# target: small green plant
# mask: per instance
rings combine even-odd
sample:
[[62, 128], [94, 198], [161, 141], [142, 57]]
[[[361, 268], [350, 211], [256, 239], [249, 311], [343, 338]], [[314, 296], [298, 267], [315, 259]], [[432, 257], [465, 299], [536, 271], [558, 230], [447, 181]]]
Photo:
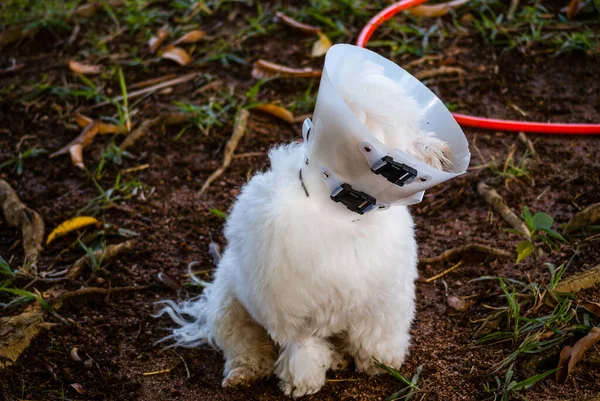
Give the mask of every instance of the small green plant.
[[14, 273], [9, 264], [1, 255], [0, 258], [0, 275], [11, 277], [15, 274]]
[[410, 400], [415, 393], [419, 389], [417, 385], [419, 379], [422, 371], [423, 365], [418, 366], [415, 374], [410, 380], [395, 369], [380, 362], [376, 360], [374, 360], [377, 366], [385, 371], [401, 383], [402, 383], [403, 387], [402, 389], [394, 393], [387, 398], [386, 401], [401, 400]]
[[493, 393], [494, 397], [494, 400], [507, 401], [515, 397], [519, 397], [520, 399], [527, 400], [524, 396], [518, 394], [519, 391], [530, 388], [548, 376], [554, 373], [558, 369], [553, 369], [537, 375], [528, 378], [522, 381], [518, 382], [514, 379], [514, 364], [508, 368], [503, 383], [500, 378], [496, 377], [496, 388], [492, 388], [488, 383], [484, 384], [484, 392], [489, 393]]
[[92, 271], [95, 272], [101, 269], [105, 254], [106, 249], [106, 245], [105, 241], [102, 241], [100, 251], [101, 251], [99, 256], [97, 259], [94, 250], [87, 246], [80, 240], [79, 241], [80, 246], [85, 250], [89, 260], [89, 264]]
[[551, 251], [560, 249], [559, 242], [567, 242], [565, 238], [559, 233], [552, 229], [553, 222], [553, 218], [542, 212], [537, 212], [532, 216], [528, 207], [525, 206], [521, 217], [530, 233], [525, 233], [510, 229], [507, 230], [519, 235], [525, 239], [517, 245], [517, 264], [532, 255], [537, 262], [537, 248], [540, 243], [546, 245]]
[[210, 208], [209, 211], [210, 212], [216, 216], [222, 219], [227, 219], [227, 214], [224, 212], [216, 208]]
[[0, 170], [9, 166], [13, 166], [15, 169], [18, 175], [21, 175], [23, 171], [23, 161], [29, 159], [35, 158], [42, 154], [47, 153], [45, 149], [33, 147], [24, 152], [20, 152], [16, 157], [8, 160], [0, 164]]

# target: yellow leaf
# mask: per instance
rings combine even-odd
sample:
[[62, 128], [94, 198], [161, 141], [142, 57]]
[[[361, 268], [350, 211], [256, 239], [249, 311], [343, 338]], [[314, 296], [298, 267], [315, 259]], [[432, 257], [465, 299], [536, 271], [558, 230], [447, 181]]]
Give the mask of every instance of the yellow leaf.
[[68, 233], [90, 225], [95, 225], [100, 223], [98, 220], [92, 217], [84, 216], [80, 216], [69, 220], [65, 221], [56, 227], [49, 235], [46, 244], [48, 244], [56, 238], [64, 235]]
[[174, 46], [180, 44], [186, 44], [195, 43], [199, 41], [204, 38], [206, 35], [205, 31], [199, 30], [193, 30], [184, 35], [171, 44]]
[[319, 39], [315, 42], [312, 48], [311, 57], [319, 57], [325, 55], [329, 49], [332, 45], [331, 41], [324, 33], [318, 32]]
[[189, 54], [183, 49], [178, 47], [170, 47], [162, 53], [161, 57], [165, 59], [169, 59], [174, 61], [183, 66], [187, 65], [191, 62], [191, 58]]
[[255, 110], [261, 111], [272, 115], [280, 119], [289, 123], [294, 123], [294, 117], [292, 113], [288, 110], [280, 106], [272, 104], [259, 104], [252, 108]]

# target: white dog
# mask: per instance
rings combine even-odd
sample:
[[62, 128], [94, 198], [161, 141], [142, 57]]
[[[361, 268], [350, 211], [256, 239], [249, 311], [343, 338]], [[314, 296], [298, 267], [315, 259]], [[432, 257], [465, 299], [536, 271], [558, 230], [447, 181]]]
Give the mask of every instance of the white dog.
[[[216, 271], [213, 282], [206, 287], [201, 297], [178, 304], [171, 302], [161, 312], [168, 313], [179, 326], [168, 338], [174, 340], [177, 346], [193, 347], [208, 343], [222, 350], [225, 358], [223, 386], [246, 384], [275, 373], [285, 394], [297, 397], [317, 392], [326, 382], [326, 371], [344, 366], [344, 354], [353, 357], [357, 370], [369, 374], [379, 373], [375, 360], [395, 368], [402, 366], [410, 343], [409, 329], [414, 315], [414, 281], [417, 277], [417, 252], [412, 219], [406, 206], [398, 206], [350, 219], [338, 219], [323, 211], [323, 205], [345, 208], [330, 199], [330, 194], [322, 183], [301, 176], [305, 162], [305, 144], [289, 144], [270, 151], [271, 170], [256, 175], [244, 186], [228, 218], [225, 228], [227, 247]], [[341, 94], [352, 111], [382, 142], [405, 151], [438, 169], [448, 163], [447, 155], [449, 151], [444, 142], [417, 129], [420, 113], [418, 105], [393, 82], [367, 69], [351, 80]], [[353, 163], [367, 163], [355, 145], [356, 154], [349, 154], [347, 160]]]

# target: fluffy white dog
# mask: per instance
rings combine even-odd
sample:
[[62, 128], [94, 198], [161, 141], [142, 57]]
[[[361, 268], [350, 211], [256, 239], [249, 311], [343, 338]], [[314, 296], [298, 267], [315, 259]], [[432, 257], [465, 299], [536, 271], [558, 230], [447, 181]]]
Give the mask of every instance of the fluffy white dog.
[[[208, 343], [222, 350], [225, 358], [223, 386], [246, 384], [275, 373], [280, 381], [280, 387], [286, 395], [297, 397], [317, 392], [325, 383], [327, 370], [345, 366], [344, 355], [351, 355], [358, 371], [374, 374], [379, 373], [375, 360], [398, 369], [403, 364], [410, 342], [409, 330], [414, 314], [414, 281], [417, 277], [417, 252], [412, 219], [406, 206], [399, 206], [350, 219], [339, 219], [323, 211], [323, 204], [344, 208], [332, 201], [326, 188], [319, 180], [302, 179], [302, 170], [305, 165], [305, 145], [295, 143], [275, 148], [270, 152], [271, 170], [256, 175], [244, 186], [224, 227], [227, 245], [212, 282], [199, 298], [177, 304], [170, 301], [161, 312], [166, 313], [179, 325], [168, 338], [174, 340], [177, 346], [193, 347]], [[342, 95], [356, 116], [386, 145], [404, 150], [421, 160], [439, 168], [448, 162], [445, 143], [428, 134], [417, 131], [420, 114], [418, 105], [390, 80], [366, 68], [361, 75], [350, 80]], [[353, 144], [356, 154], [348, 154], [348, 162], [368, 163]]]

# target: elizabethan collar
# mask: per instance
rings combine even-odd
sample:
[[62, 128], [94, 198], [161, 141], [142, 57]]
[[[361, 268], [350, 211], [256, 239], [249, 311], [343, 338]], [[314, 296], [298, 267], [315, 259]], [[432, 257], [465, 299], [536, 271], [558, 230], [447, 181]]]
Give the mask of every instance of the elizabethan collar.
[[[309, 118], [303, 124], [303, 135], [307, 150], [305, 170], [310, 174], [318, 174], [334, 201], [344, 204], [349, 210], [361, 214], [376, 210], [384, 210], [394, 205], [408, 205], [420, 203], [426, 189], [464, 173], [470, 161], [470, 155], [467, 141], [461, 129], [441, 100], [418, 80], [393, 62], [371, 51], [355, 46], [343, 44], [333, 46], [327, 53], [312, 122]], [[418, 160], [406, 152], [398, 149], [391, 149], [378, 139], [356, 116], [342, 97], [341, 90], [349, 78], [344, 72], [349, 67], [357, 67], [358, 72], [367, 65], [375, 65], [383, 74], [401, 87], [405, 93], [416, 101], [422, 114], [417, 129], [428, 132], [445, 142], [450, 150], [448, 157], [450, 165], [443, 171]]]

